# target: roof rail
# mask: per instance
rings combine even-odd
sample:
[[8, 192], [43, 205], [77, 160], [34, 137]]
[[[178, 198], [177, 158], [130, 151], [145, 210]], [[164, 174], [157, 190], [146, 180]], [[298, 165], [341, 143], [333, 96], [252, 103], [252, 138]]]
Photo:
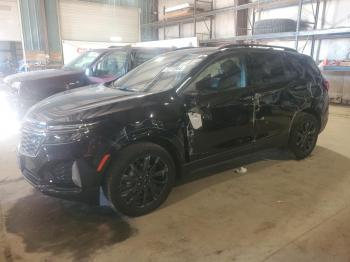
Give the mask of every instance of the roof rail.
[[285, 47], [279, 46], [268, 45], [254, 44], [227, 44], [225, 45], [219, 46], [219, 48], [251, 48], [249, 47], [262, 48], [269, 49], [280, 50], [293, 52], [297, 52], [298, 51], [292, 48]]
[[196, 48], [192, 46], [186, 46], [184, 47], [174, 47], [173, 46], [174, 50], [178, 50], [191, 49]]
[[131, 44], [126, 44], [128, 45], [121, 45], [117, 46], [113, 45], [112, 46], [108, 46], [108, 48], [128, 48], [132, 47]]

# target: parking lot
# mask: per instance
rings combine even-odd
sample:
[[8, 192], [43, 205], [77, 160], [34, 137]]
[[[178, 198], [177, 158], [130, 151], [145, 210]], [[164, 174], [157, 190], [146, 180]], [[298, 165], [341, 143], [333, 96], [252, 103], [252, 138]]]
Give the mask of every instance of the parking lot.
[[[22, 177], [16, 163], [16, 148], [18, 137], [10, 132], [0, 141], [0, 261], [166, 261], [340, 261], [348, 261], [350, 254], [350, 227], [348, 222], [350, 217], [350, 175], [349, 162], [350, 158], [348, 129], [350, 129], [350, 107], [331, 106], [330, 117], [326, 130], [321, 134], [316, 148], [311, 157], [297, 162], [288, 152], [280, 150], [269, 150], [232, 162], [225, 162], [209, 168], [189, 172], [179, 181], [166, 202], [156, 212], [137, 218], [129, 218], [116, 214], [107, 207], [96, 207], [50, 198], [35, 191]], [[236, 174], [233, 169], [241, 165], [247, 166], [248, 170], [246, 174]], [[5, 134], [6, 128], [2, 127]]]

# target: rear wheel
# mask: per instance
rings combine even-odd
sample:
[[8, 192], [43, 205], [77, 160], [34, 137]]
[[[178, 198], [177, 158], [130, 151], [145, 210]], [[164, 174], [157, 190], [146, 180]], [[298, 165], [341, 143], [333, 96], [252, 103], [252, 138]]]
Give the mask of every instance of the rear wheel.
[[173, 186], [175, 177], [175, 169], [174, 162], [168, 152], [158, 145], [150, 143], [139, 143], [129, 146], [122, 150], [116, 160], [112, 165], [108, 172], [107, 189], [108, 196], [114, 208], [126, 215], [131, 216], [138, 216], [146, 214], [154, 210], [162, 204], [168, 196]]
[[319, 130], [319, 124], [315, 116], [311, 114], [302, 112], [297, 115], [292, 126], [289, 143], [289, 147], [296, 157], [298, 159], [303, 159], [310, 155], [315, 147], [318, 138]]

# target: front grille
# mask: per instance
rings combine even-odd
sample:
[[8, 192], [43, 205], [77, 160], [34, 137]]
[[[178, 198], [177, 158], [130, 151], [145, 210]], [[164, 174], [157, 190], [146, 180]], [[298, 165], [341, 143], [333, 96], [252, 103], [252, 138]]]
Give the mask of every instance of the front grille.
[[42, 134], [33, 133], [26, 131], [22, 130], [21, 137], [21, 139], [19, 149], [20, 153], [21, 153], [28, 156], [35, 157], [37, 154], [40, 147], [43, 142], [44, 138], [44, 135]]
[[32, 184], [37, 185], [40, 183], [40, 178], [35, 175], [29, 171], [25, 169], [24, 169], [22, 174], [23, 174], [25, 178], [29, 180]]

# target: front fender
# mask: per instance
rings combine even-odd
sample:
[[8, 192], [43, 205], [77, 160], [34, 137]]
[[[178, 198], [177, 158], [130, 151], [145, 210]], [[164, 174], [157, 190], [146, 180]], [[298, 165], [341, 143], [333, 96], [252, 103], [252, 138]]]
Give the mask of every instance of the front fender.
[[166, 149], [172, 156], [177, 163], [180, 164], [186, 162], [185, 150], [184, 143], [184, 136], [183, 129], [179, 126], [171, 128], [166, 128], [166, 125], [159, 121], [153, 120], [147, 120], [142, 123], [130, 124], [119, 129], [115, 138], [109, 141], [109, 146], [108, 151], [114, 159], [120, 151], [127, 146], [134, 143], [141, 142], [151, 142], [159, 145]]

